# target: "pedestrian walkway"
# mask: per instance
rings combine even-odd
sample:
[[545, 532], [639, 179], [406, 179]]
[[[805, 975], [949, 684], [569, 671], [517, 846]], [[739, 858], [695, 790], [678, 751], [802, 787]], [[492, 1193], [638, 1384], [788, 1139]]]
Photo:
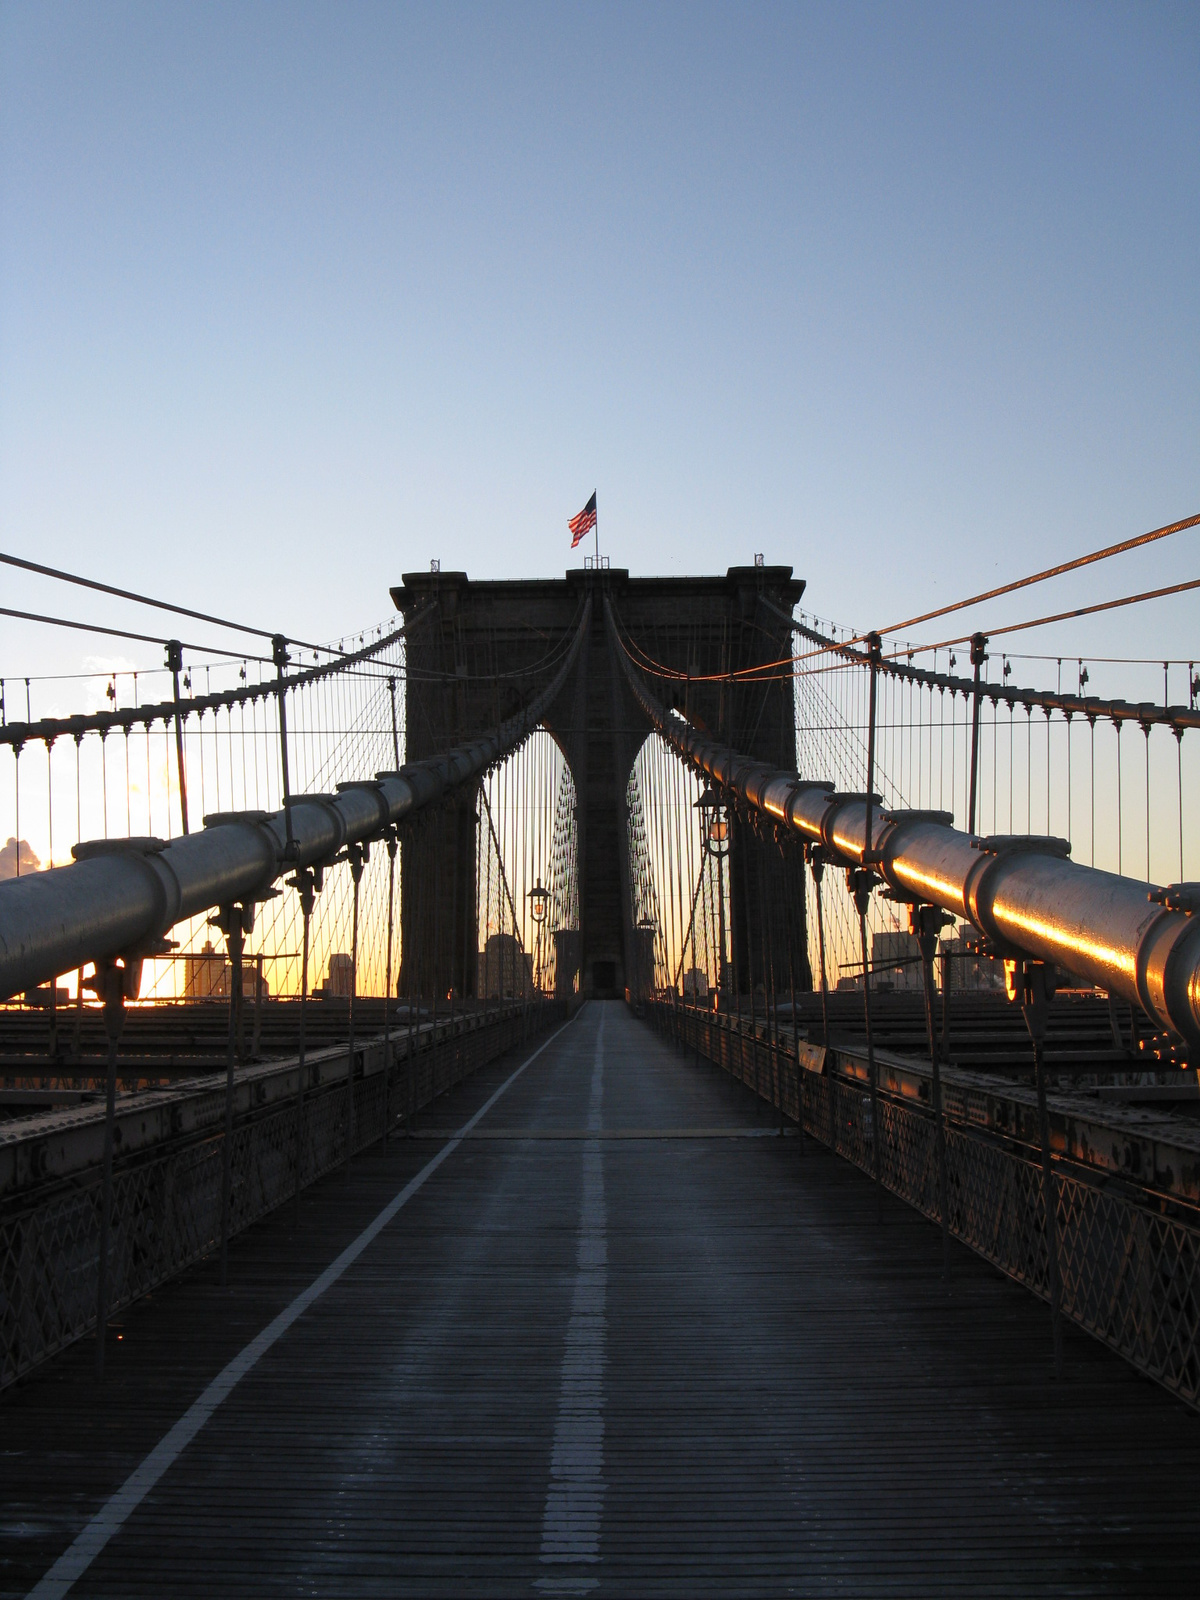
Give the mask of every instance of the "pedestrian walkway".
[[1200, 1461], [1200, 1420], [1086, 1337], [1067, 1332], [1067, 1378], [1053, 1381], [1046, 1309], [962, 1249], [945, 1286], [938, 1230], [890, 1198], [877, 1224], [872, 1185], [854, 1168], [775, 1126], [748, 1092], [708, 1065], [683, 1058], [617, 1003], [590, 1003], [562, 1032], [482, 1071], [425, 1112], [412, 1136], [376, 1148], [304, 1196], [298, 1229], [289, 1208], [235, 1243], [227, 1291], [207, 1265], [126, 1312], [110, 1340], [110, 1377], [98, 1391], [82, 1345], [9, 1395], [0, 1407], [0, 1593], [114, 1596], [903, 1595], [1188, 1595], [1200, 1588], [1200, 1534], [1193, 1505]]

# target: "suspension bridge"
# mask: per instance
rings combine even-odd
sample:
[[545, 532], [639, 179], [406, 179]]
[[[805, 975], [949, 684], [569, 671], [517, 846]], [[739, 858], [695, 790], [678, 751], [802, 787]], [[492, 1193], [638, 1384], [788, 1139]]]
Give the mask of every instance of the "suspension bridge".
[[[927, 629], [967, 601], [876, 631], [839, 626], [812, 612], [793, 569], [756, 562], [710, 578], [644, 579], [596, 560], [558, 580], [482, 581], [437, 569], [403, 576], [388, 619], [342, 639], [304, 642], [5, 556], [10, 565], [166, 612], [201, 643], [37, 613], [33, 620], [162, 645], [162, 669], [0, 682], [0, 742], [8, 747], [0, 897], [0, 1402], [4, 1439], [3, 1594], [1134, 1593], [1190, 1588], [1200, 1555], [1189, 1486], [1200, 1457], [1200, 886], [1194, 882], [1200, 679], [1193, 663], [1007, 654], [1024, 627], [1062, 624], [1065, 613], [932, 642]], [[1197, 524], [1193, 518], [984, 595], [975, 604]]]

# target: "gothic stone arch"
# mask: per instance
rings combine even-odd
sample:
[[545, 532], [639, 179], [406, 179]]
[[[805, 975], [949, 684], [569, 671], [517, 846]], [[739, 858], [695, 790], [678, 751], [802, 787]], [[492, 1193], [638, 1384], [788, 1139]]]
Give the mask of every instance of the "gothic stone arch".
[[[758, 602], [763, 597], [789, 614], [805, 588], [788, 567], [733, 567], [723, 577], [633, 578], [624, 569], [572, 570], [559, 580], [471, 580], [462, 572], [409, 573], [390, 594], [407, 621], [434, 601], [433, 614], [416, 622], [407, 644], [406, 715], [408, 760], [427, 758], [494, 728], [536, 692], [570, 642], [588, 593], [593, 599], [590, 630], [575, 671], [543, 719], [571, 767], [578, 803], [581, 928], [581, 990], [584, 995], [620, 995], [626, 983], [629, 922], [625, 869], [625, 791], [633, 760], [649, 728], [609, 648], [602, 601], [607, 592], [631, 637], [650, 657], [689, 676], [669, 696], [691, 719], [746, 754], [790, 770], [795, 766], [794, 701], [790, 679], [739, 685], [728, 674], [791, 654], [788, 623]], [[418, 994], [474, 993], [478, 952], [474, 873], [478, 799], [473, 792], [429, 820], [419, 849], [405, 853], [402, 883], [403, 952], [402, 994], [414, 977]], [[755, 856], [766, 847], [745, 832], [733, 863], [736, 916], [751, 914], [768, 874]], [[779, 949], [791, 943], [780, 929]]]

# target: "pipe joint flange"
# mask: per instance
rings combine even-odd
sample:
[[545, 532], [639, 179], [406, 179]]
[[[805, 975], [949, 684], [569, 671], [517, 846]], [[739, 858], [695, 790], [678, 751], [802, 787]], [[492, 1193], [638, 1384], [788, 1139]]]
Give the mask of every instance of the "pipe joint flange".
[[[1192, 1048], [1200, 1047], [1200, 916], [1165, 908], [1151, 918], [1137, 940], [1135, 977], [1139, 997], [1144, 1009], [1164, 1027], [1184, 1038]], [[1158, 896], [1152, 891], [1149, 899], [1157, 900]]]
[[972, 837], [970, 846], [980, 853], [980, 860], [968, 871], [963, 887], [963, 901], [969, 919], [990, 939], [1000, 943], [992, 913], [995, 889], [1009, 861], [1018, 856], [1045, 855], [1064, 860], [1069, 858], [1071, 846], [1068, 840], [1052, 836], [1030, 835], [993, 835]]
[[374, 801], [377, 812], [375, 828], [380, 831], [387, 827], [390, 819], [390, 809], [378, 779], [353, 780], [336, 783], [337, 794], [349, 793], [366, 794]]
[[159, 939], [178, 919], [182, 906], [183, 894], [177, 875], [168, 863], [161, 858], [169, 842], [155, 836], [136, 836], [132, 838], [84, 841], [71, 848], [76, 863], [106, 857], [123, 857], [129, 859], [143, 874], [152, 887], [155, 899], [155, 918], [151, 940]]
[[828, 797], [828, 803], [820, 821], [821, 842], [829, 858], [836, 860], [846, 860], [845, 856], [836, 843], [834, 836], [835, 825], [843, 809], [853, 804], [878, 806], [882, 797], [858, 793], [832, 791]]
[[883, 876], [898, 898], [912, 904], [913, 896], [899, 885], [896, 860], [902, 849], [906, 825], [915, 823], [930, 824], [946, 827], [953, 827], [953, 814], [941, 810], [888, 808], [879, 813], [882, 830], [875, 849], [864, 856], [863, 865], [873, 866]]

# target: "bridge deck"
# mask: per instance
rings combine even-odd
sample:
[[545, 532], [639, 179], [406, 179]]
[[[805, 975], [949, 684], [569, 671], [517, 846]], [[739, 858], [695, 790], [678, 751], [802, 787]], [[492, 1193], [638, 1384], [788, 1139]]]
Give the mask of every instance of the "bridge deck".
[[[1200, 1564], [1193, 1492], [1200, 1460], [1200, 1420], [1085, 1337], [1067, 1332], [1067, 1379], [1052, 1381], [1046, 1310], [962, 1250], [952, 1288], [942, 1286], [937, 1230], [889, 1198], [878, 1226], [872, 1187], [856, 1170], [794, 1137], [778, 1138], [750, 1095], [710, 1067], [681, 1059], [617, 1004], [593, 1005], [551, 1042], [337, 1280], [256, 1362], [76, 1580], [74, 1595], [916, 1594], [1189, 1593]], [[521, 1057], [494, 1065], [434, 1105], [413, 1137], [375, 1150], [304, 1196], [300, 1230], [283, 1213], [235, 1243], [227, 1291], [207, 1264], [122, 1316], [103, 1389], [92, 1382], [90, 1345], [81, 1346], [4, 1400], [0, 1590], [25, 1594], [220, 1371], [348, 1245], [479, 1107], [508, 1080]]]

